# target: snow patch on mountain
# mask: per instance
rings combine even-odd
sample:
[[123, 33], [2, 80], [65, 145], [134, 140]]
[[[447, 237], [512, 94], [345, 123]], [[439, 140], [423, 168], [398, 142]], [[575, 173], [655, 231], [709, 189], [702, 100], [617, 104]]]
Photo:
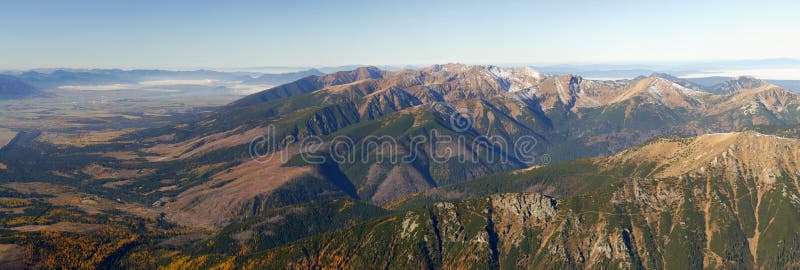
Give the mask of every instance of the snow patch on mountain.
[[675, 98], [674, 93], [686, 97], [690, 98], [702, 104], [702, 100], [694, 98], [702, 94], [702, 92], [687, 88], [676, 83], [662, 78], [655, 78], [648, 86], [646, 90], [645, 90], [649, 97], [653, 98], [655, 102], [663, 104], [670, 104], [669, 98]]
[[544, 77], [542, 74], [533, 70], [528, 67], [516, 68], [509, 68], [505, 69], [495, 66], [490, 66], [485, 70], [494, 78], [503, 85], [505, 86], [507, 91], [511, 93], [526, 90], [530, 91], [530, 90], [534, 89], [534, 85], [541, 81]]

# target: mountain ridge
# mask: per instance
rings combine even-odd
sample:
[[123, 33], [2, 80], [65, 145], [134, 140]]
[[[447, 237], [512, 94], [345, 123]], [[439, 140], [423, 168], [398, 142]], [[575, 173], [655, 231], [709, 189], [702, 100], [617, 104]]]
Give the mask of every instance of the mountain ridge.
[[[588, 192], [556, 200], [534, 193], [501, 193], [452, 202], [439, 202], [418, 210], [404, 212], [363, 224], [351, 230], [336, 232], [303, 240], [268, 252], [244, 256], [235, 260], [243, 264], [282, 265], [300, 269], [304, 266], [357, 268], [366, 262], [395, 267], [431, 266], [435, 268], [459, 267], [520, 268], [535, 268], [544, 264], [556, 267], [585, 268], [605, 267], [620, 268], [725, 267], [731, 266], [770, 267], [789, 266], [799, 254], [785, 251], [797, 244], [797, 233], [787, 232], [783, 228], [790, 225], [800, 209], [799, 190], [795, 183], [800, 175], [783, 175], [767, 181], [759, 175], [746, 173], [751, 169], [739, 168], [734, 161], [716, 161], [717, 166], [701, 170], [693, 169], [677, 174], [662, 175], [664, 179], [647, 177], [645, 173], [660, 170], [651, 166], [641, 174], [607, 184]], [[653, 148], [666, 143], [694, 145], [714, 141], [723, 148], [733, 147], [746, 153], [770, 156], [757, 146], [769, 147], [791, 142], [792, 161], [781, 169], [797, 169], [797, 152], [800, 148], [800, 141], [746, 132], [657, 141], [622, 153], [616, 157], [626, 157], [632, 152], [649, 155]], [[605, 162], [624, 171], [626, 166], [611, 157]], [[360, 239], [365, 236], [376, 241], [361, 242], [347, 239]], [[778, 155], [764, 161], [783, 161], [782, 155]], [[387, 249], [398, 257], [374, 252]], [[740, 173], [743, 178], [729, 177], [731, 172]], [[785, 244], [777, 239], [788, 239]], [[635, 162], [647, 162], [638, 158]]]
[[326, 74], [314, 68], [312, 68], [307, 70], [294, 72], [274, 74], [265, 74], [249, 79], [243, 81], [243, 83], [250, 84], [258, 84], [275, 85], [279, 85], [287, 83], [306, 77], [314, 75], [319, 77]]

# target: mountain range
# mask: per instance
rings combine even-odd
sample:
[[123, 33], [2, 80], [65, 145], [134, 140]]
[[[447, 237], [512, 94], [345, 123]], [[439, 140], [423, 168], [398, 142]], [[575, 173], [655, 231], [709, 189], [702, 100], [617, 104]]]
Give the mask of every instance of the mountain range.
[[[294, 184], [303, 185], [303, 179], [326, 179], [330, 186], [301, 195], [310, 199], [320, 194], [337, 194], [382, 205], [437, 187], [537, 164], [535, 160], [523, 160], [507, 149], [469, 145], [463, 152], [444, 163], [434, 162], [434, 152], [459, 145], [426, 143], [414, 146], [411, 138], [439, 130], [443, 135], [462, 136], [469, 142], [477, 138], [494, 137], [510, 143], [528, 135], [536, 140], [532, 155], [548, 162], [562, 162], [577, 158], [607, 155], [641, 144], [657, 137], [678, 134], [687, 136], [734, 131], [761, 125], [793, 125], [800, 122], [800, 100], [797, 95], [768, 83], [750, 78], [740, 78], [727, 84], [739, 87], [727, 94], [714, 94], [693, 89], [687, 82], [659, 74], [630, 80], [602, 81], [588, 80], [575, 75], [554, 76], [542, 74], [526, 68], [502, 69], [497, 67], [450, 64], [433, 66], [417, 70], [390, 72], [368, 67], [320, 76], [311, 76], [246, 97], [223, 108], [206, 120], [179, 128], [167, 129], [156, 135], [176, 134], [168, 147], [160, 146], [152, 152], [168, 160], [197, 159], [234, 146], [250, 143], [254, 135], [265, 133], [267, 123], [275, 128], [274, 138], [291, 137], [298, 141], [308, 137], [319, 137], [327, 140], [339, 136], [351, 137], [357, 146], [372, 136], [389, 136], [399, 143], [399, 153], [420, 152], [419, 156], [411, 163], [388, 164], [372, 158], [363, 163], [315, 165], [302, 163], [296, 166], [266, 165], [244, 158], [227, 172], [214, 175], [213, 180], [178, 195], [174, 207], [181, 209], [205, 209], [222, 194], [246, 194], [232, 198], [224, 212], [257, 211], [291, 203], [283, 200], [280, 194], [299, 193]], [[283, 176], [268, 189], [252, 188], [247, 179], [259, 179], [267, 167]], [[479, 158], [468, 166], [457, 160], [487, 152], [495, 153], [508, 162], [499, 163]], [[450, 120], [455, 112], [466, 115], [471, 124], [466, 130], [454, 130]], [[208, 222], [224, 222], [225, 218], [213, 213], [191, 213], [194, 218], [208, 217]], [[207, 186], [229, 183], [211, 191]], [[217, 156], [221, 162], [235, 157]], [[191, 195], [196, 188], [204, 195]], [[315, 168], [307, 172], [298, 168]]]
[[[0, 152], [0, 177], [18, 182], [45, 181], [67, 186], [114, 201], [150, 206], [160, 222], [213, 233], [178, 248], [158, 244], [159, 238], [149, 239], [105, 262], [145, 267], [202, 268], [492, 268], [681, 268], [781, 268], [797, 266], [798, 235], [790, 229], [800, 218], [798, 140], [797, 127], [800, 123], [800, 96], [768, 82], [750, 77], [739, 77], [709, 86], [663, 73], [622, 80], [594, 80], [575, 75], [552, 75], [525, 68], [448, 64], [392, 71], [371, 67], [309, 76], [241, 98], [199, 120], [126, 133], [107, 144], [64, 148], [44, 143], [36, 132], [23, 132]], [[96, 153], [129, 151], [135, 158], [116, 159]], [[150, 265], [135, 264], [140, 256], [157, 257]], [[321, 147], [307, 147], [299, 143], [314, 138]], [[255, 153], [280, 153], [281, 158], [266, 159]], [[336, 158], [354, 153], [359, 159], [341, 162]], [[349, 148], [334, 144], [341, 137], [350, 141]]]

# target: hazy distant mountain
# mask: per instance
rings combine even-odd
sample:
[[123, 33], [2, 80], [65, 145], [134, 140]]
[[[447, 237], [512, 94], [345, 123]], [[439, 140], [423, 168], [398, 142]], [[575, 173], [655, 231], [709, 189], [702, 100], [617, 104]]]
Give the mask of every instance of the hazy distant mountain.
[[689, 62], [661, 63], [639, 63], [617, 64], [569, 64], [547, 65], [534, 65], [533, 67], [541, 72], [557, 74], [580, 74], [585, 77], [604, 78], [633, 78], [637, 76], [649, 74], [655, 72], [669, 73], [679, 77], [691, 74], [737, 70], [776, 69], [800, 69], [800, 60], [787, 58], [780, 58], [776, 59], [737, 60], [725, 61]]
[[102, 84], [133, 83], [151, 80], [188, 80], [203, 79], [226, 80], [243, 80], [249, 77], [250, 73], [231, 73], [206, 70], [184, 71], [154, 70], [132, 70], [110, 69], [74, 70], [57, 69], [49, 72], [33, 71], [24, 72], [17, 75], [22, 80], [32, 85], [42, 89], [54, 88], [59, 86], [68, 85], [93, 85]]
[[15, 99], [26, 98], [30, 97], [39, 96], [43, 94], [36, 88], [13, 76], [4, 75], [0, 75], [0, 100]]
[[655, 70], [651, 69], [632, 68], [628, 69], [618, 69], [614, 67], [609, 67], [609, 69], [597, 70], [590, 70], [567, 66], [551, 66], [549, 67], [533, 67], [535, 70], [547, 73], [558, 75], [580, 74], [582, 76], [587, 78], [606, 79], [628, 79], [647, 75], [655, 72]]
[[690, 81], [696, 84], [703, 86], [704, 89], [709, 89], [716, 85], [723, 83], [732, 79], [734, 79], [732, 77], [716, 76], [712, 76], [708, 77], [686, 78], [686, 80]]
[[[285, 73], [302, 72], [311, 69], [315, 69], [323, 73], [332, 73], [342, 71], [350, 71], [362, 67], [373, 66], [371, 65], [343, 65], [339, 66], [264, 66], [248, 67], [232, 69], [230, 70], [237, 70], [249, 72], [265, 73], [272, 74]], [[389, 65], [378, 65], [374, 67], [389, 71], [395, 71], [403, 69], [414, 69], [419, 67], [408, 65], [401, 66]]]
[[[702, 86], [705, 91], [714, 92], [714, 86], [720, 86], [727, 82], [736, 79], [732, 77], [716, 76], [710, 77], [688, 78], [685, 79]], [[800, 93], [800, 80], [765, 80], [765, 81], [773, 84], [796, 93]]]
[[800, 59], [784, 58], [775, 58], [771, 59], [761, 59], [739, 60], [729, 60], [713, 61], [694, 63], [677, 64], [675, 65], [690, 69], [703, 70], [726, 70], [749, 69], [772, 69], [795, 68], [800, 68]]
[[244, 83], [249, 84], [274, 85], [279, 85], [287, 83], [309, 76], [320, 76], [326, 74], [314, 68], [304, 71], [292, 72], [288, 73], [268, 74], [261, 75], [257, 77], [243, 81]]
[[411, 68], [415, 68], [412, 66], [403, 66], [381, 65], [374, 66], [370, 65], [346, 65], [342, 66], [338, 66], [322, 67], [315, 68], [325, 73], [330, 73], [342, 71], [347, 71], [356, 69], [362, 67], [367, 67], [369, 66], [378, 68], [382, 70], [391, 71], [397, 71], [402, 69]]

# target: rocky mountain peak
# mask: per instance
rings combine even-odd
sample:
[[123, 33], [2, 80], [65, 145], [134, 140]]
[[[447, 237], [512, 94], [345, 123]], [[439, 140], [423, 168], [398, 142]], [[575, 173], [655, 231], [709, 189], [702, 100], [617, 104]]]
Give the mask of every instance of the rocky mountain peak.
[[631, 83], [611, 102], [614, 103], [625, 101], [637, 97], [642, 98], [645, 102], [664, 105], [671, 108], [694, 108], [703, 103], [700, 99], [702, 93], [696, 90], [688, 88], [677, 83], [661, 77], [646, 77]]
[[384, 76], [384, 71], [383, 71], [376, 67], [372, 66], [363, 66], [365, 67], [360, 67], [355, 70], [351, 73], [355, 75], [357, 79], [355, 80], [372, 79], [376, 79], [383, 78]]
[[448, 63], [446, 64], [437, 64], [433, 65], [420, 69], [420, 71], [427, 72], [463, 72], [468, 69], [468, 66], [464, 64], [458, 63]]
[[658, 72], [654, 72], [647, 78], [660, 78], [677, 84], [686, 88], [688, 88], [694, 90], [699, 91], [703, 90], [703, 87], [688, 80], [676, 77], [670, 74], [666, 73]]
[[669, 80], [678, 80], [680, 79], [670, 74], [661, 72], [653, 72], [647, 77], [657, 78], [661, 78]]

